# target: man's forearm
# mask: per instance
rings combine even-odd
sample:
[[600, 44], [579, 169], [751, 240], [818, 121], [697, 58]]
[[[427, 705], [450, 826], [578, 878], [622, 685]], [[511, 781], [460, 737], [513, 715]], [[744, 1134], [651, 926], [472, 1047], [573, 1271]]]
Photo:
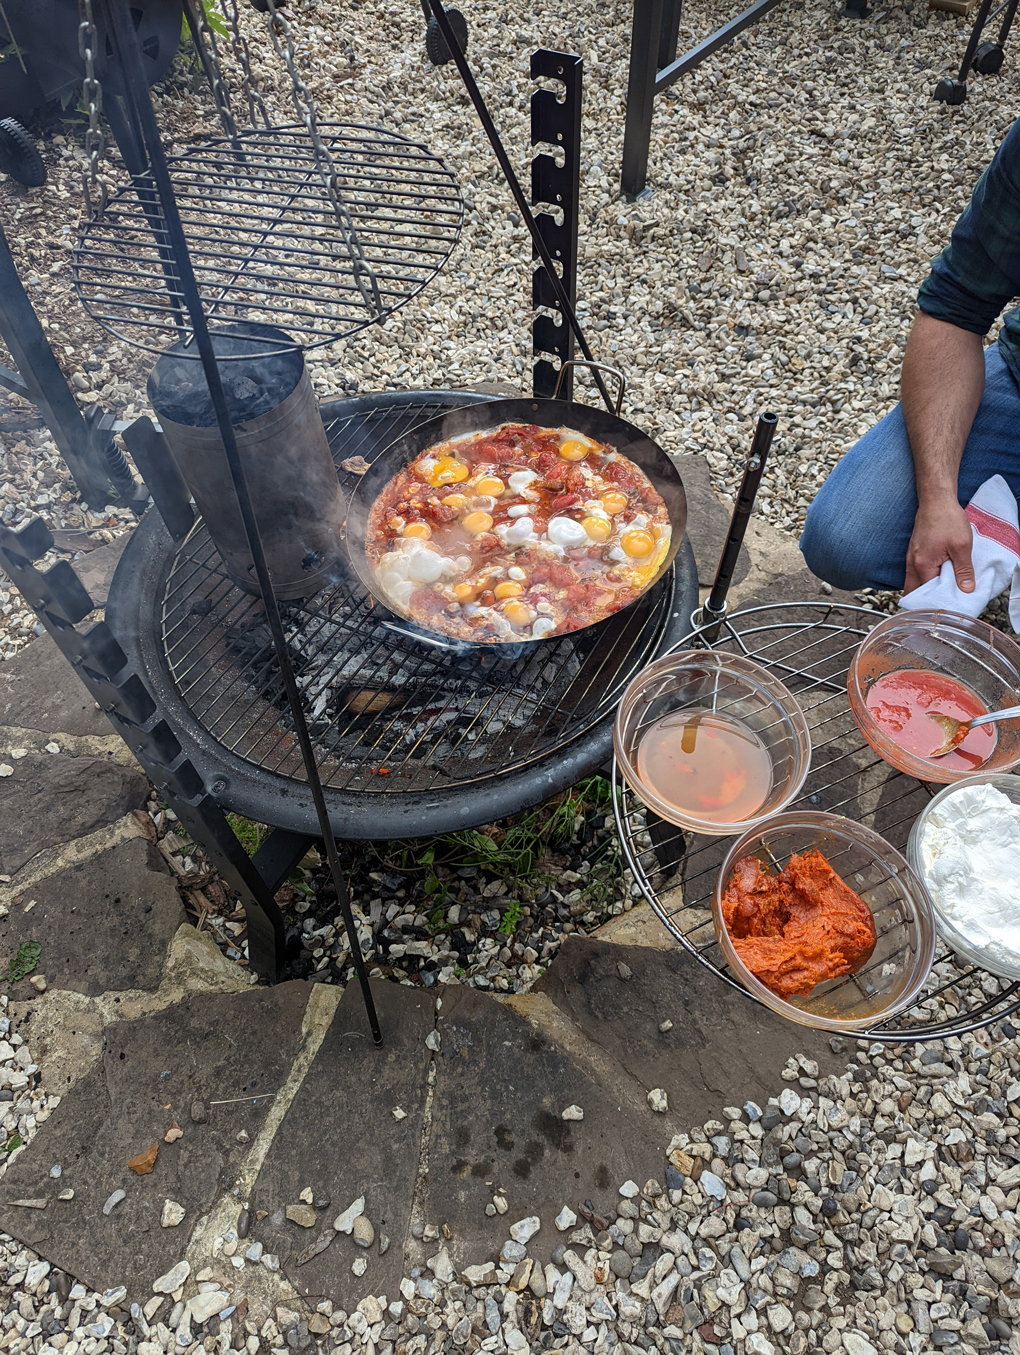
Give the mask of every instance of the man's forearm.
[[914, 462], [919, 506], [956, 500], [959, 469], [963, 450], [982, 396], [984, 384], [984, 356], [981, 336], [921, 313], [917, 315], [905, 350], [901, 380], [902, 407]]

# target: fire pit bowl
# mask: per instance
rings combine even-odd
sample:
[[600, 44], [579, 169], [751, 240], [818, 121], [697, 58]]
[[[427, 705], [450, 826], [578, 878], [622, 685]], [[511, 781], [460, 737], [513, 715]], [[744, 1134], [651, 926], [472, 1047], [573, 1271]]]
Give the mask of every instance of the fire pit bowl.
[[904, 610], [882, 621], [862, 641], [849, 666], [847, 685], [850, 708], [860, 731], [874, 750], [894, 768], [921, 781], [950, 784], [979, 773], [1005, 773], [1020, 764], [1020, 719], [996, 722], [997, 737], [991, 755], [980, 765], [960, 768], [946, 765], [946, 758], [935, 759], [917, 756], [895, 743], [874, 719], [866, 704], [869, 691], [880, 678], [898, 671], [911, 670], [947, 675], [974, 693], [990, 712], [1020, 703], [1020, 645], [984, 621], [951, 610]]
[[[934, 908], [922, 883], [903, 857], [879, 834], [845, 817], [816, 811], [800, 811], [779, 815], [740, 837], [731, 847], [719, 871], [711, 906], [716, 936], [728, 966], [750, 993], [783, 1017], [806, 1026], [832, 1031], [867, 1030], [912, 1005], [925, 985], [934, 960], [936, 937]], [[780, 998], [761, 982], [744, 966], [733, 946], [723, 920], [722, 899], [737, 860], [755, 855], [767, 870], [782, 871], [793, 853], [802, 853], [814, 848], [823, 854], [840, 878], [870, 906], [878, 937], [874, 951], [857, 972], [823, 982], [805, 997]]]
[[[396, 608], [392, 600], [382, 598], [366, 554], [365, 535], [368, 517], [375, 500], [392, 478], [427, 448], [455, 437], [482, 432], [508, 423], [531, 424], [552, 428], [567, 427], [610, 446], [638, 465], [664, 500], [672, 527], [669, 547], [657, 569], [631, 607], [652, 589], [670, 568], [683, 539], [687, 520], [686, 496], [680, 475], [667, 454], [640, 430], [624, 420], [605, 411], [566, 401], [543, 399], [497, 400], [459, 408], [414, 429], [383, 451], [361, 479], [349, 502], [346, 529], [346, 544], [350, 563], [381, 611], [400, 618], [418, 631], [421, 624]], [[509, 640], [483, 636], [474, 645], [446, 637], [441, 643], [460, 650], [477, 646], [512, 648], [542, 644], [549, 641], [521, 635]], [[611, 623], [611, 616], [572, 633]]]

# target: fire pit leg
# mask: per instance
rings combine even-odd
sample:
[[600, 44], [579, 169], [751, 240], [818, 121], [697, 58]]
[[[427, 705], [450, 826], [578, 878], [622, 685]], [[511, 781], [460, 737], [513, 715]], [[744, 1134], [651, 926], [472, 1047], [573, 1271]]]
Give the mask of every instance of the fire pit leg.
[[217, 802], [212, 796], [205, 795], [195, 804], [178, 798], [165, 786], [159, 786], [160, 792], [194, 839], [202, 845], [209, 859], [224, 880], [240, 897], [247, 926], [248, 958], [250, 970], [273, 983], [277, 979], [285, 957], [285, 931], [282, 917], [270, 888], [244, 850]]
[[234, 834], [224, 814], [167, 724], [158, 717], [157, 707], [138, 675], [130, 669], [125, 653], [104, 620], [81, 634], [74, 627], [95, 609], [95, 604], [68, 561], [60, 562], [43, 573], [33, 564], [53, 546], [52, 536], [40, 518], [34, 518], [18, 532], [0, 525], [0, 567], [11, 578], [92, 696], [132, 750], [147, 775], [231, 887], [240, 894], [248, 922], [250, 967], [261, 976], [275, 981], [283, 961], [285, 941], [283, 921], [269, 886]]

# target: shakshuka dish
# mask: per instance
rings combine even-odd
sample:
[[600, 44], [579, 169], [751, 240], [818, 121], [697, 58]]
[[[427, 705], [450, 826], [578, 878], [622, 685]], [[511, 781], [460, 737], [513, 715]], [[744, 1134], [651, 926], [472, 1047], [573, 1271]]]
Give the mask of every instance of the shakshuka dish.
[[611, 447], [569, 430], [510, 423], [489, 431], [466, 435], [429, 447], [386, 485], [369, 512], [366, 552], [381, 597], [424, 627], [471, 642], [509, 642], [562, 635], [599, 621], [632, 602], [656, 576], [670, 545], [670, 523], [664, 502], [641, 469]]

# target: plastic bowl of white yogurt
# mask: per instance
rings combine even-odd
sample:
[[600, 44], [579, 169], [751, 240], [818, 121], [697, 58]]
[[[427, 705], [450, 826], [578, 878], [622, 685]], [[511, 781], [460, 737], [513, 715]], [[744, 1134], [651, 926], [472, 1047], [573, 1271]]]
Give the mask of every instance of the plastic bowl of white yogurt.
[[934, 905], [938, 934], [960, 957], [1004, 979], [1020, 979], [1020, 776], [1009, 774], [977, 775], [949, 785], [935, 795], [911, 828], [906, 853], [910, 865], [923, 882]]

